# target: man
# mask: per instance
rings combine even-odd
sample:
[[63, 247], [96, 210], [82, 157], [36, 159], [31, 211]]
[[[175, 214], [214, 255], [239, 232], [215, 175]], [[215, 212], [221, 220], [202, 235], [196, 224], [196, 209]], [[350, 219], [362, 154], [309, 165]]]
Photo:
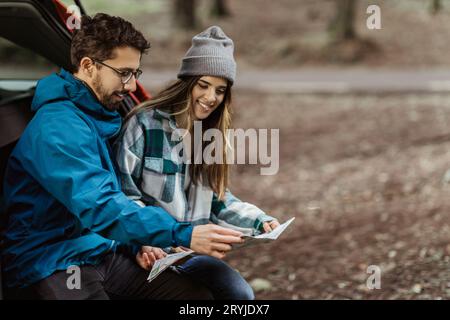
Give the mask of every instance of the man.
[[[7, 166], [4, 185], [8, 219], [2, 253], [2, 266], [8, 293], [13, 297], [48, 299], [103, 299], [126, 298], [163, 299], [208, 299], [212, 296], [207, 289], [172, 271], [166, 271], [150, 283], [146, 281], [148, 270], [153, 262], [164, 255], [160, 249], [151, 247], [187, 246], [197, 252], [214, 256], [231, 249], [231, 244], [241, 242], [241, 233], [213, 225], [199, 226], [178, 222], [160, 207], [140, 207], [121, 192], [111, 157], [110, 140], [120, 132], [121, 118], [116, 110], [124, 95], [136, 89], [136, 79], [141, 73], [139, 67], [142, 54], [148, 50], [149, 44], [140, 32], [124, 19], [103, 14], [82, 18], [81, 28], [74, 33], [71, 48], [71, 59], [74, 69], [73, 74], [63, 70], [39, 81], [31, 108], [37, 113], [27, 127], [12, 153]], [[68, 287], [68, 268], [73, 265], [80, 266], [81, 288]]]

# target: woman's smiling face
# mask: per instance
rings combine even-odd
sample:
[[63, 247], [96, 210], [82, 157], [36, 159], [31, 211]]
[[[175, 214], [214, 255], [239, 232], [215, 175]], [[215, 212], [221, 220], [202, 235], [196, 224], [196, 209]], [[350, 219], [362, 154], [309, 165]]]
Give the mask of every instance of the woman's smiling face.
[[222, 102], [224, 98], [227, 87], [227, 80], [223, 78], [216, 77], [210, 76], [203, 76], [197, 82], [192, 90], [192, 104], [196, 120], [202, 120], [207, 118]]

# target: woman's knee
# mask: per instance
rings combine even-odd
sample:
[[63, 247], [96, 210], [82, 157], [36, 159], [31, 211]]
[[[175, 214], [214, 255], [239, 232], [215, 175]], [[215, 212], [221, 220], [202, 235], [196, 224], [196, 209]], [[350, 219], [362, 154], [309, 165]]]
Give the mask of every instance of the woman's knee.
[[240, 273], [223, 261], [209, 256], [197, 256], [195, 263], [203, 272], [209, 274], [209, 280], [215, 282], [215, 284], [219, 289], [220, 294], [214, 297], [220, 299], [241, 300], [254, 300], [255, 298], [253, 290], [246, 280], [242, 277]]
[[202, 283], [210, 289], [215, 299], [238, 300], [252, 300], [255, 298], [252, 288], [240, 274], [240, 273], [231, 267], [224, 261], [209, 256], [199, 255], [193, 257], [177, 268], [177, 269], [194, 280]]
[[244, 278], [239, 275], [239, 277], [235, 277], [233, 282], [231, 283], [230, 284], [227, 296], [228, 296], [227, 299], [236, 300], [254, 300], [255, 298], [254, 293], [252, 288], [249, 284]]

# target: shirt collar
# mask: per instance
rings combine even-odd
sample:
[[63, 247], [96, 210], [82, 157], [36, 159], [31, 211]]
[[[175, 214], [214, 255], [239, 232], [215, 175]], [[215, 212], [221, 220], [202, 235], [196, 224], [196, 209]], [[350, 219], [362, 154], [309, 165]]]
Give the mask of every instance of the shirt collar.
[[169, 113], [156, 108], [154, 109], [153, 118], [154, 118], [158, 120], [162, 120], [164, 119], [170, 122], [169, 123], [170, 128], [174, 130], [177, 129], [176, 120], [174, 115], [169, 114]]

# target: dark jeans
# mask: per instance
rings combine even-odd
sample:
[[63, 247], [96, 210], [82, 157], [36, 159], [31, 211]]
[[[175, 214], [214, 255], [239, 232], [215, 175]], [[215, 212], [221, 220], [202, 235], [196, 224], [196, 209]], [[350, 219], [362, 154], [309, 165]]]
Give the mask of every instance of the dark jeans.
[[252, 289], [250, 286], [240, 274], [226, 263], [214, 257], [203, 255], [195, 255], [177, 267], [176, 266], [177, 271], [188, 276], [193, 280], [204, 285], [210, 289], [215, 300], [254, 300], [254, 294]]
[[187, 299], [198, 300], [208, 300], [213, 299], [211, 292], [199, 282], [192, 280], [187, 276], [180, 274], [169, 269], [162, 273], [150, 283], [146, 280], [149, 272], [139, 267], [133, 259], [121, 253], [109, 253], [100, 264], [94, 266], [88, 265], [80, 266], [81, 284], [80, 289], [69, 289], [67, 283], [72, 274], [65, 271], [58, 271], [46, 278], [24, 289], [8, 289], [5, 295], [7, 299], [32, 299], [73, 300], [96, 299], [102, 300], [117, 299], [128, 299], [183, 300]]

